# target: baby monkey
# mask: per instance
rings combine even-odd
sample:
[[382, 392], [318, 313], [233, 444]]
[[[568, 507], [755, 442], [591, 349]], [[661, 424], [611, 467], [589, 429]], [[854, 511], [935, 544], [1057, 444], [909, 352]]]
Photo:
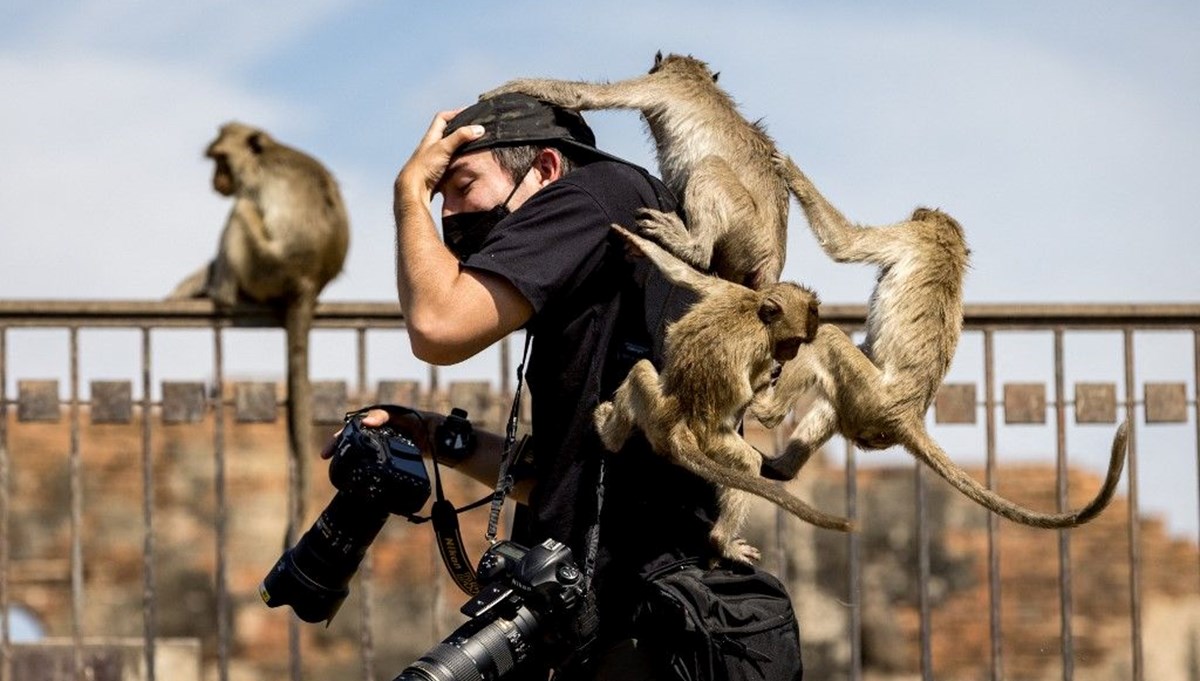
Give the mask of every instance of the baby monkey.
[[837, 326], [821, 325], [813, 342], [801, 348], [796, 359], [784, 365], [778, 384], [758, 397], [750, 412], [768, 427], [777, 426], [799, 395], [815, 387], [818, 398], [797, 425], [782, 456], [765, 462], [762, 474], [775, 479], [790, 479], [836, 431], [866, 450], [901, 445], [969, 498], [1003, 517], [1034, 527], [1061, 528], [1076, 526], [1094, 518], [1112, 499], [1123, 467], [1128, 423], [1121, 424], [1114, 438], [1107, 477], [1098, 495], [1082, 510], [1054, 515], [1025, 509], [991, 491], [963, 471], [929, 435], [923, 420], [951, 363], [963, 326], [963, 282], [969, 254], [960, 225], [948, 215], [936, 210], [917, 208], [909, 219], [886, 227], [863, 227], [852, 224], [820, 194], [790, 158], [776, 154], [775, 164], [798, 200], [820, 245], [834, 261], [870, 263], [879, 267], [878, 280], [868, 306], [865, 341], [858, 348]]
[[[817, 511], [779, 486], [758, 476], [763, 456], [738, 434], [737, 428], [754, 395], [767, 389], [778, 364], [792, 360], [801, 346], [813, 338], [818, 322], [818, 300], [812, 292], [791, 282], [774, 283], [757, 290], [701, 274], [654, 243], [613, 224], [613, 230], [654, 263], [671, 282], [694, 289], [701, 299], [666, 330], [663, 373], [659, 374], [648, 359], [637, 362], [610, 402], [601, 403], [594, 412], [596, 427], [607, 450], [618, 452], [635, 426], [644, 432], [654, 451], [719, 486], [719, 516], [709, 538], [721, 557], [740, 562], [758, 561], [760, 552], [738, 536], [748, 511], [748, 492], [764, 497], [806, 521], [828, 529], [850, 530], [850, 522]], [[668, 219], [674, 215], [648, 211], [640, 222]]]

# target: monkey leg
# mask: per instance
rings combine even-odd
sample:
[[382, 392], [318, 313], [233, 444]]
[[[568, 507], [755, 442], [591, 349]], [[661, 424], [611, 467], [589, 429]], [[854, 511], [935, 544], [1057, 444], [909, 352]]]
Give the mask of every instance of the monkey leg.
[[721, 487], [718, 496], [719, 515], [709, 535], [710, 543], [720, 556], [731, 561], [750, 564], [761, 559], [761, 552], [739, 535], [749, 512], [750, 494], [737, 488]]
[[599, 404], [593, 413], [594, 423], [601, 440], [606, 449], [612, 452], [618, 452], [627, 440], [633, 427], [633, 423], [629, 409], [627, 395], [621, 393], [620, 388], [613, 400]]
[[206, 297], [214, 265], [213, 261], [189, 275], [178, 284], [167, 297], [168, 300], [180, 300]]
[[838, 262], [855, 262], [870, 263], [883, 266], [896, 262], [907, 248], [904, 223], [886, 227], [866, 227], [853, 224], [820, 193], [790, 157], [777, 152], [772, 159], [778, 171], [796, 197], [818, 242], [829, 257]]
[[785, 450], [779, 457], [763, 459], [760, 473], [766, 478], [776, 480], [792, 480], [811, 457], [836, 431], [837, 423], [837, 415], [832, 405], [825, 399], [818, 399], [800, 421], [789, 437]]
[[689, 175], [682, 199], [689, 218], [689, 224], [685, 227], [680, 219], [639, 222], [642, 233], [678, 257], [699, 270], [707, 270], [720, 264], [713, 262], [714, 251], [729, 231], [737, 225], [751, 225], [755, 215], [755, 201], [725, 160], [719, 156], [711, 155], [699, 161]]
[[616, 453], [623, 446], [634, 426], [639, 427], [646, 436], [655, 452], [661, 455], [668, 455], [666, 428], [663, 421], [676, 411], [668, 403], [668, 399], [662, 394], [657, 371], [649, 360], [640, 360], [633, 368], [614, 394], [612, 401], [599, 405], [593, 415], [601, 439], [607, 449]]

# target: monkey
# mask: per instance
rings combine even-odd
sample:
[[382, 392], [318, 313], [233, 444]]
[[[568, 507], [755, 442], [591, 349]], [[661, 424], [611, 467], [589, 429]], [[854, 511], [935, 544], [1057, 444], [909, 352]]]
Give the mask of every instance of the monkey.
[[[791, 282], [777, 282], [756, 290], [711, 276], [701, 274], [654, 243], [614, 224], [611, 228], [627, 241], [631, 250], [645, 254], [673, 283], [694, 289], [701, 298], [680, 318], [667, 327], [662, 374], [647, 359], [640, 360], [615, 392], [612, 400], [599, 404], [592, 416], [605, 449], [618, 452], [635, 426], [644, 432], [654, 451], [718, 486], [718, 516], [709, 538], [721, 558], [747, 563], [759, 560], [761, 552], [737, 536], [748, 511], [748, 492], [764, 497], [805, 520], [822, 527], [846, 531], [851, 527], [847, 520], [819, 512], [778, 486], [757, 476], [763, 456], [738, 434], [737, 428], [752, 397], [766, 388], [778, 363], [790, 361], [803, 343], [810, 341], [817, 327], [819, 301], [810, 290]], [[642, 220], [660, 219], [652, 215]]]
[[747, 121], [738, 111], [735, 102], [717, 83], [719, 73], [713, 73], [706, 63], [690, 56], [658, 53], [648, 75], [612, 83], [595, 83], [541, 79], [516, 79], [481, 95], [482, 99], [517, 91], [569, 109], [582, 110], [625, 108], [639, 110], [655, 143], [660, 174], [666, 185], [681, 199], [687, 222], [653, 221], [643, 233], [698, 270], [715, 272], [719, 277], [757, 289], [779, 280], [785, 260], [789, 196], [785, 185], [770, 161], [777, 147], [760, 123]]
[[212, 186], [219, 194], [235, 199], [221, 237], [216, 259], [182, 281], [167, 298], [172, 299], [207, 297], [220, 309], [227, 309], [243, 301], [271, 304], [282, 310], [286, 334], [289, 447], [301, 492], [293, 507], [288, 529], [289, 541], [304, 517], [304, 491], [308, 486], [311, 439], [311, 387], [308, 374], [308, 338], [319, 293], [342, 269], [349, 243], [348, 215], [333, 175], [313, 157], [279, 142], [263, 130], [232, 121], [222, 126], [204, 154], [215, 163]]
[[963, 280], [970, 261], [962, 226], [940, 210], [917, 208], [907, 220], [881, 228], [853, 225], [823, 197], [789, 157], [777, 153], [775, 164], [800, 204], [819, 245], [836, 262], [868, 263], [879, 267], [878, 278], [868, 306], [865, 341], [857, 348], [843, 331], [830, 324], [820, 325], [812, 342], [800, 348], [795, 359], [784, 365], [775, 388], [758, 394], [749, 412], [770, 428], [777, 425], [799, 395], [815, 387], [817, 399], [792, 432], [783, 455], [763, 462], [762, 474], [773, 479], [791, 479], [817, 449], [837, 431], [863, 449], [882, 449], [899, 444], [978, 504], [1007, 519], [1034, 527], [1066, 529], [1092, 520], [1111, 500], [1123, 469], [1128, 423], [1121, 423], [1114, 437], [1107, 476], [1097, 496], [1082, 509], [1054, 515], [1025, 509], [987, 489], [964, 472], [929, 435], [923, 420], [951, 363], [963, 325]]

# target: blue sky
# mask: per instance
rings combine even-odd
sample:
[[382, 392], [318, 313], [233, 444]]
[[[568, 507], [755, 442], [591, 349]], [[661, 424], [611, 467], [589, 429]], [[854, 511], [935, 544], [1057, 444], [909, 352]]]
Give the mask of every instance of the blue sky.
[[[816, 2], [561, 2], [451, 3], [296, 0], [194, 2], [8, 1], [0, 12], [0, 298], [159, 298], [212, 255], [229, 204], [209, 188], [210, 167], [200, 153], [222, 122], [233, 119], [257, 125], [321, 159], [339, 178], [351, 212], [352, 242], [345, 272], [324, 293], [327, 300], [393, 300], [391, 181], [436, 110], [469, 104], [479, 92], [518, 75], [614, 80], [645, 72], [657, 51], [691, 53], [710, 62], [749, 119], [762, 119], [778, 143], [852, 219], [871, 224], [898, 220], [919, 204], [942, 207], [963, 223], [974, 255], [966, 291], [968, 302], [1194, 302], [1199, 301], [1200, 201], [1200, 5], [1194, 2]], [[871, 269], [828, 262], [794, 210], [786, 277], [813, 286], [827, 303], [864, 303], [874, 279]], [[651, 149], [637, 116], [626, 111], [588, 114], [603, 147], [653, 168]], [[63, 357], [13, 335], [13, 379], [44, 375], [43, 364]], [[1185, 527], [1195, 530], [1195, 477], [1147, 470], [1143, 485], [1181, 485]], [[1148, 368], [1144, 379], [1191, 380], [1190, 361]], [[1103, 455], [1109, 433], [1091, 430], [1082, 445]], [[243, 354], [249, 368], [267, 351], [250, 342]], [[335, 363], [316, 356], [313, 375]]]

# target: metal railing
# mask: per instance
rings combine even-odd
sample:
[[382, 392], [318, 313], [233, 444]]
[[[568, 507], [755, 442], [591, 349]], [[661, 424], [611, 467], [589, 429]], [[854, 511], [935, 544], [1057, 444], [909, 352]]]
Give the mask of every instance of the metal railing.
[[[1158, 305], [968, 305], [965, 316], [964, 343], [981, 341], [982, 398], [977, 398], [974, 384], [955, 383], [955, 373], [963, 364], [962, 352], [947, 383], [971, 389], [950, 392], [931, 417], [936, 423], [972, 423], [982, 411], [986, 481], [993, 488], [997, 471], [997, 416], [1003, 411], [1007, 423], [1037, 422], [1037, 406], [1022, 415], [1021, 402], [1037, 396], [1037, 388], [1005, 385], [1003, 400], [997, 397], [995, 340], [1013, 334], [1049, 335], [1052, 343], [1053, 398], [1046, 400], [1043, 386], [1041, 409], [1053, 413], [1058, 508], [1066, 510], [1068, 407], [1074, 404], [1078, 424], [1083, 400], [1077, 383], [1074, 401], [1067, 395], [1064, 338], [1097, 331], [1120, 335], [1122, 388], [1112, 407], [1130, 421], [1127, 467], [1130, 675], [1136, 681], [1145, 680], [1143, 613], [1138, 433], [1142, 423], [1175, 422], [1191, 422], [1195, 429], [1189, 461], [1197, 461], [1200, 450], [1200, 304]], [[81, 408], [95, 409], [96, 395], [84, 400], [80, 387], [80, 329], [121, 328], [140, 331], [140, 398], [131, 405], [141, 416], [141, 473], [144, 534], [142, 608], [146, 671], [153, 680], [157, 617], [169, 604], [160, 603], [156, 587], [155, 497], [152, 413], [164, 413], [168, 396], [155, 399], [152, 330], [197, 329], [212, 335], [211, 386], [205, 409], [214, 416], [212, 439], [215, 524], [216, 664], [218, 678], [227, 681], [233, 652], [227, 577], [226, 416], [227, 397], [225, 371], [225, 333], [232, 328], [278, 328], [280, 317], [269, 308], [249, 307], [219, 315], [208, 302], [0, 301], [0, 531], [0, 613], [10, 606], [10, 539], [12, 471], [9, 438], [11, 408], [26, 409], [26, 395], [10, 396], [10, 381], [23, 378], [9, 361], [9, 334], [19, 329], [58, 329], [67, 332], [68, 397], [50, 397], [55, 409], [67, 407], [70, 528], [69, 570], [71, 625], [76, 676], [83, 679], [85, 632], [82, 625], [85, 591], [82, 525]], [[368, 401], [368, 334], [405, 328], [399, 307], [389, 303], [324, 303], [318, 306], [313, 330], [345, 329], [355, 334], [355, 398]], [[922, 679], [934, 679], [929, 522], [924, 468], [914, 467], [918, 556], [915, 567], [920, 627], [919, 663]], [[1146, 384], [1146, 399], [1138, 399], [1136, 339], [1161, 332], [1190, 337], [1193, 354], [1170, 358], [1185, 373], [1184, 388]], [[989, 642], [988, 679], [1005, 679], [1001, 609], [1000, 556], [996, 519], [990, 516], [987, 522], [987, 563]], [[846, 541], [849, 571], [844, 602], [849, 611], [846, 635], [851, 651], [844, 678], [863, 679], [861, 537], [852, 533]], [[1060, 639], [1062, 679], [1074, 679], [1073, 617], [1071, 531], [1058, 532]], [[860, 467], [853, 446], [845, 445], [845, 498], [849, 517], [858, 516]], [[822, 307], [822, 320], [852, 330], [861, 327], [865, 307], [828, 305]], [[362, 678], [375, 679], [374, 646], [369, 608], [362, 615]], [[12, 679], [13, 648], [7, 618], [0, 617], [0, 681]], [[493, 376], [501, 395], [509, 394], [511, 369], [506, 338]], [[782, 544], [790, 528], [779, 519], [774, 538]], [[438, 370], [427, 368], [429, 390], [438, 388]], [[360, 576], [369, 590], [369, 561]], [[1200, 586], [1199, 562], [1191, 581]], [[1116, 396], [1116, 390], [1100, 390], [1094, 394]], [[776, 569], [787, 570], [782, 559]]]

